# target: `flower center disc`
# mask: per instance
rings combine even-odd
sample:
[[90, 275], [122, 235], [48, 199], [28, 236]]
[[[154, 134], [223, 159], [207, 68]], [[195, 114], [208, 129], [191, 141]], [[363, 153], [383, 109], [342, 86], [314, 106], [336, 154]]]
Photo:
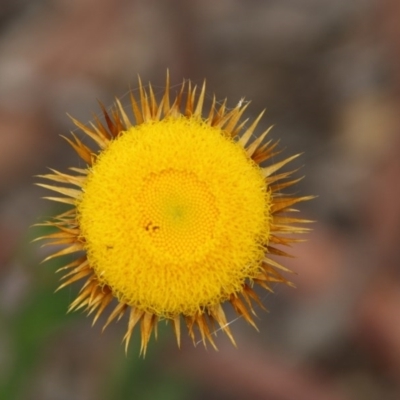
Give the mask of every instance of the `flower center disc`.
[[178, 314], [193, 315], [198, 311], [229, 299], [230, 295], [241, 291], [245, 280], [255, 278], [259, 272], [269, 235], [270, 215], [270, 196], [260, 169], [246, 154], [242, 146], [233, 141], [220, 129], [211, 126], [198, 118], [188, 118], [182, 116], [147, 122], [133, 127], [119, 135], [99, 155], [89, 173], [83, 188], [83, 194], [77, 205], [79, 223], [89, 263], [101, 284], [108, 285], [116, 297], [122, 302], [163, 317], [170, 317]]
[[152, 173], [146, 180], [138, 200], [139, 205], [143, 219], [142, 225], [155, 247], [160, 251], [174, 258], [189, 262], [194, 258], [199, 256], [204, 250], [204, 246], [214, 234], [215, 221], [219, 218], [214, 196], [210, 192], [206, 184], [200, 181], [194, 174], [185, 171], [165, 170], [156, 175]]

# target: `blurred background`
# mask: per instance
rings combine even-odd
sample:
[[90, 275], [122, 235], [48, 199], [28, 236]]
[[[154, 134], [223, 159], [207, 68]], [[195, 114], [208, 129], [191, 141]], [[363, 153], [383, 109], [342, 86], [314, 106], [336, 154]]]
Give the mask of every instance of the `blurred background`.
[[[0, 0], [0, 400], [106, 400], [117, 399], [172, 400], [237, 400], [241, 399], [296, 400], [400, 399], [400, 271], [399, 266], [400, 198], [400, 3], [396, 0], [190, 0]], [[157, 343], [151, 343], [145, 360], [139, 358], [139, 336], [137, 331], [126, 357], [121, 342], [127, 320], [112, 325], [101, 335], [101, 322], [91, 328], [91, 319], [80, 313], [66, 314], [67, 306], [76, 296], [81, 284], [53, 293], [59, 279], [54, 273], [61, 262], [40, 263], [50, 250], [30, 241], [42, 231], [30, 226], [60, 211], [57, 206], [40, 198], [47, 192], [33, 185], [34, 175], [46, 173], [48, 167], [64, 170], [81, 162], [61, 137], [74, 128], [65, 112], [85, 122], [99, 111], [97, 99], [110, 106], [117, 95], [127, 106], [129, 88], [137, 88], [137, 73], [161, 94], [168, 67], [173, 85], [188, 77], [199, 85], [206, 77], [209, 99], [215, 93], [219, 102], [226, 97], [231, 108], [242, 98], [253, 101], [246, 116], [253, 119], [264, 108], [268, 109], [258, 132], [275, 123], [271, 136], [286, 149], [282, 156], [304, 151], [299, 165], [306, 177], [292, 192], [319, 195], [316, 200], [300, 206], [303, 217], [316, 220], [307, 242], [296, 245], [291, 252], [297, 257], [283, 262], [298, 273], [292, 277], [297, 289], [276, 286], [274, 295], [261, 294], [269, 314], [257, 309], [259, 332], [230, 313], [231, 327], [238, 344], [237, 350], [220, 334], [218, 340], [219, 352], [204, 349], [201, 342], [196, 348], [185, 338], [179, 351], [169, 327], [162, 328]]]

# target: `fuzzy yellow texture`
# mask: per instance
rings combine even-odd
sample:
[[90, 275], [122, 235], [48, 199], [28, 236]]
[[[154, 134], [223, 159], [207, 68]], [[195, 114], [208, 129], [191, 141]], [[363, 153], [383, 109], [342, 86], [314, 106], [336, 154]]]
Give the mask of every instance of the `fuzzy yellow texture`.
[[190, 316], [199, 311], [227, 300], [231, 294], [241, 292], [244, 282], [259, 275], [261, 261], [264, 257], [270, 231], [270, 214], [271, 198], [260, 167], [247, 156], [241, 144], [228, 137], [222, 129], [213, 127], [196, 117], [174, 116], [155, 122], [151, 121], [132, 127], [111, 142], [94, 163], [84, 184], [82, 198], [77, 202], [78, 218], [89, 261], [101, 284], [108, 285], [120, 301], [161, 317], [170, 317], [179, 314]]

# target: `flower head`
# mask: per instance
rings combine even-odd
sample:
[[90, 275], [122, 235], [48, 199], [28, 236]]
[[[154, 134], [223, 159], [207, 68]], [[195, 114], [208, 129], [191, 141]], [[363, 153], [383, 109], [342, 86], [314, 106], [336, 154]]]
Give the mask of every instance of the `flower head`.
[[48, 198], [73, 206], [68, 211], [45, 223], [56, 228], [56, 232], [38, 239], [50, 239], [49, 244], [61, 244], [66, 246], [46, 259], [78, 252], [74, 260], [62, 268], [66, 273], [61, 288], [83, 278], [85, 283], [69, 310], [85, 307], [89, 313], [95, 313], [94, 323], [114, 298], [117, 302], [105, 325], [129, 311], [129, 323], [124, 339], [127, 347], [135, 325], [141, 325], [141, 351], [145, 352], [151, 334], [161, 319], [171, 320], [179, 346], [182, 319], [185, 323], [194, 342], [196, 328], [205, 344], [207, 340], [215, 347], [210, 327], [215, 321], [234, 343], [222, 306], [225, 301], [231, 303], [237, 313], [255, 327], [252, 317], [254, 301], [262, 305], [252, 286], [257, 285], [269, 290], [274, 282], [291, 283], [278, 271], [288, 271], [269, 256], [286, 254], [273, 246], [289, 244], [297, 240], [283, 236], [288, 233], [301, 233], [307, 229], [296, 226], [309, 221], [287, 217], [293, 205], [311, 197], [289, 197], [282, 194], [282, 189], [299, 181], [287, 180], [293, 172], [274, 174], [298, 155], [267, 166], [262, 165], [275, 154], [275, 144], [263, 142], [268, 130], [252, 141], [253, 133], [261, 117], [245, 128], [246, 121], [239, 122], [247, 106], [240, 104], [231, 110], [226, 109], [226, 103], [217, 106], [215, 98], [207, 115], [203, 115], [204, 84], [198, 96], [194, 87], [184, 82], [175, 98], [171, 102], [168, 76], [165, 93], [158, 104], [151, 87], [146, 91], [139, 80], [140, 103], [131, 93], [132, 111], [136, 122], [132, 123], [118, 99], [114, 109], [109, 113], [102, 106], [105, 124], [98, 119], [89, 126], [73, 121], [100, 148], [95, 152], [74, 134], [67, 140], [87, 164], [87, 168], [70, 168], [70, 173], [55, 171], [41, 177], [53, 181], [51, 185], [39, 184], [62, 195]]

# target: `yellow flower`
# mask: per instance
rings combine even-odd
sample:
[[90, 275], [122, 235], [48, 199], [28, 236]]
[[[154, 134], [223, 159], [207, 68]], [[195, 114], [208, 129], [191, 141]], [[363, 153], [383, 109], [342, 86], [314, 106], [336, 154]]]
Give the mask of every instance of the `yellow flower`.
[[128, 327], [124, 338], [127, 348], [135, 325], [141, 324], [141, 352], [145, 353], [152, 331], [156, 331], [159, 320], [171, 321], [179, 346], [181, 333], [181, 319], [185, 322], [192, 340], [196, 341], [195, 332], [197, 328], [204, 343], [208, 340], [215, 348], [211, 327], [215, 321], [234, 343], [222, 306], [223, 302], [230, 302], [236, 312], [255, 327], [252, 317], [254, 302], [262, 305], [252, 286], [257, 285], [271, 291], [271, 284], [277, 282], [291, 284], [277, 270], [289, 271], [269, 256], [286, 254], [273, 246], [289, 244], [297, 240], [284, 235], [307, 231], [295, 225], [309, 221], [287, 216], [293, 205], [310, 197], [287, 197], [280, 190], [300, 180], [287, 180], [293, 172], [274, 173], [299, 155], [263, 167], [264, 162], [276, 154], [274, 143], [262, 143], [269, 130], [252, 140], [253, 133], [262, 115], [245, 129], [246, 121], [239, 122], [247, 106], [239, 104], [231, 110], [213, 100], [209, 113], [203, 116], [204, 84], [198, 96], [190, 83], [184, 83], [171, 103], [168, 75], [165, 92], [158, 104], [151, 87], [146, 91], [139, 80], [140, 103], [131, 95], [132, 110], [136, 123], [132, 123], [118, 99], [115, 108], [109, 113], [102, 106], [105, 122], [98, 120], [88, 126], [72, 120], [100, 148], [95, 152], [74, 134], [67, 140], [87, 164], [86, 168], [70, 168], [70, 173], [55, 171], [41, 177], [55, 182], [51, 185], [39, 184], [64, 196], [47, 198], [72, 205], [68, 211], [43, 224], [56, 227], [56, 232], [37, 239], [50, 239], [49, 244], [66, 246], [45, 260], [77, 252], [76, 259], [62, 268], [66, 273], [60, 289], [82, 278], [86, 280], [78, 296], [70, 306], [70, 310], [85, 307], [89, 314], [95, 312], [94, 323], [114, 298], [117, 302], [105, 325], [129, 311]]

